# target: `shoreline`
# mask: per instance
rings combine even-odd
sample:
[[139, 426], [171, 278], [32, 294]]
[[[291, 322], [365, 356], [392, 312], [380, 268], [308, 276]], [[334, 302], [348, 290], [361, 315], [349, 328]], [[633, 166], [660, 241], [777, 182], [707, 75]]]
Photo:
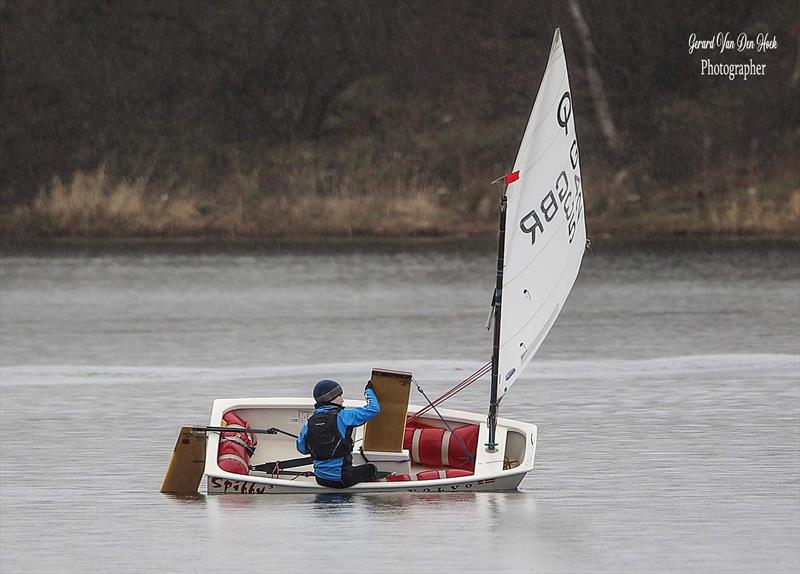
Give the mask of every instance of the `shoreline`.
[[[151, 249], [180, 250], [208, 249], [241, 251], [285, 248], [324, 247], [332, 249], [378, 246], [383, 247], [407, 247], [451, 244], [461, 246], [485, 243], [489, 246], [494, 246], [497, 234], [454, 234], [372, 235], [347, 236], [343, 235], [278, 237], [246, 237], [211, 235], [155, 237], [102, 237], [76, 236], [5, 238], [0, 243], [0, 256], [49, 251], [70, 251], [84, 249], [135, 251]], [[615, 249], [625, 246], [693, 245], [745, 245], [787, 247], [800, 247], [800, 232], [792, 235], [770, 234], [693, 234], [679, 233], [643, 236], [630, 234], [589, 233], [593, 247], [608, 247]]]
[[[186, 229], [179, 225], [173, 228], [157, 231], [124, 226], [114, 227], [114, 221], [100, 221], [86, 229], [47, 229], [36, 226], [18, 225], [9, 218], [0, 216], [0, 245], [128, 244], [156, 245], [209, 244], [267, 244], [274, 243], [307, 244], [326, 242], [348, 243], [373, 241], [410, 243], [465, 240], [488, 240], [497, 238], [497, 222], [472, 224], [427, 226], [399, 231], [400, 225], [391, 221], [376, 221], [375, 228], [340, 226], [321, 229], [307, 228], [292, 232], [284, 228], [269, 232], [270, 226], [266, 224], [255, 229], [242, 230], [235, 224], [228, 230], [215, 225], [203, 229]], [[691, 214], [678, 225], [672, 217], [648, 217], [642, 216], [616, 219], [612, 225], [607, 217], [589, 218], [587, 237], [593, 241], [628, 242], [669, 241], [773, 241], [800, 242], [800, 223], [790, 220], [762, 225], [755, 221], [734, 230], [720, 230], [716, 225], [703, 225], [701, 214]]]

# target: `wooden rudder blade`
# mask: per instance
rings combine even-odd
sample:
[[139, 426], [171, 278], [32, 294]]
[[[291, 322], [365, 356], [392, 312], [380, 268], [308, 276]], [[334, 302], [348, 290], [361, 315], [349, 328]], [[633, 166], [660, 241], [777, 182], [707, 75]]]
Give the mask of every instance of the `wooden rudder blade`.
[[365, 451], [393, 452], [401, 452], [403, 448], [404, 433], [411, 387], [411, 373], [381, 369], [373, 369], [371, 379], [381, 410], [379, 415], [366, 424], [363, 447]]
[[197, 493], [203, 474], [205, 463], [206, 441], [206, 431], [193, 430], [193, 427], [185, 426], [182, 427], [177, 440], [172, 457], [161, 487], [161, 493], [180, 494], [193, 494]]

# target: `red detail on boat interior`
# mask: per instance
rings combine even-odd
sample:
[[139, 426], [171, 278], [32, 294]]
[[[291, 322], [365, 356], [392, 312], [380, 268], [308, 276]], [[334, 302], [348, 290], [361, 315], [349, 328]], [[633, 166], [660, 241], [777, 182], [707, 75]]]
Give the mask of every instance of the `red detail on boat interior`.
[[389, 482], [404, 481], [408, 481], [412, 480], [410, 476], [406, 474], [401, 474], [403, 475], [390, 475], [386, 477], [386, 481]]
[[249, 469], [250, 457], [246, 449], [241, 445], [229, 440], [221, 439], [218, 451], [218, 465], [222, 470], [233, 473], [246, 475], [249, 474]]
[[[245, 475], [249, 474], [250, 457], [257, 443], [256, 435], [249, 433], [243, 431], [226, 431], [221, 433], [218, 451], [218, 465], [222, 470], [233, 473]], [[235, 426], [244, 429], [249, 428], [249, 423], [234, 411], [228, 411], [223, 417], [226, 426]]]
[[[221, 433], [222, 438], [233, 437], [238, 437], [251, 450], [254, 450], [257, 444], [257, 438], [255, 434], [242, 432], [225, 432]], [[245, 428], [249, 428], [249, 424], [246, 419], [242, 418], [234, 411], [228, 411], [223, 416], [223, 420], [226, 424], [223, 426], [235, 426]]]
[[448, 478], [454, 478], [467, 476], [471, 476], [472, 472], [464, 470], [449, 468], [451, 469], [430, 470], [421, 472], [416, 475], [417, 480], [432, 480]]
[[[465, 470], [470, 472], [474, 471], [474, 459], [476, 454], [479, 429], [479, 425], [465, 425], [457, 428], [451, 433], [445, 429], [430, 426], [412, 419], [407, 421], [404, 439], [403, 448], [408, 450], [414, 462], [428, 466], [441, 467], [446, 467]], [[444, 436], [449, 436], [447, 445], [443, 449]]]
[[513, 172], [505, 175], [505, 184], [507, 185], [514, 182], [518, 180], [520, 176], [520, 170]]

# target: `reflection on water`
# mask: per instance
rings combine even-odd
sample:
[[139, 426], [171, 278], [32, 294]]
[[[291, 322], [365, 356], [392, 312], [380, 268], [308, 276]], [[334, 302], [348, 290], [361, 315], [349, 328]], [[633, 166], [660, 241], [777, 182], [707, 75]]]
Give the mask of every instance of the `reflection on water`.
[[[518, 571], [520, 567], [537, 569], [536, 563], [555, 565], [560, 559], [547, 550], [547, 537], [538, 532], [535, 500], [531, 495], [517, 493], [457, 493], [447, 496], [428, 494], [347, 495], [339, 494], [256, 497], [252, 496], [210, 497], [207, 503], [208, 512], [204, 524], [210, 524], [215, 535], [222, 535], [240, 524], [274, 524], [267, 536], [271, 549], [284, 548], [276, 555], [271, 555], [272, 566], [280, 571], [302, 564], [312, 564], [314, 559], [302, 557], [302, 548], [315, 545], [331, 548], [330, 556], [326, 551], [326, 563], [336, 570], [353, 567], [357, 572], [375, 571], [375, 560], [380, 560], [380, 570], [396, 570], [408, 567], [409, 563], [437, 565], [447, 571], [451, 568], [468, 571]], [[256, 558], [258, 550], [241, 549], [243, 559]], [[497, 557], [497, 549], [502, 549], [503, 557]], [[342, 548], [341, 554], [332, 548]]]
[[[158, 492], [180, 424], [205, 422], [213, 399], [222, 396], [307, 396], [317, 378], [336, 377], [350, 397], [358, 395], [372, 366], [412, 370], [429, 395], [437, 395], [486, 362], [491, 342], [483, 327], [493, 284], [492, 242], [461, 244], [283, 246], [274, 250], [102, 251], [7, 255], [0, 260], [0, 564], [1, 572], [204, 572], [262, 568], [276, 572], [317, 569], [323, 556], [326, 571], [563, 572], [797, 572], [800, 562], [800, 357], [800, 270], [795, 247], [720, 244], [639, 246], [632, 250], [605, 250], [601, 243], [586, 260], [577, 287], [541, 352], [503, 402], [502, 415], [539, 424], [536, 466], [515, 493], [429, 493], [171, 497]], [[453, 408], [484, 412], [488, 393], [486, 379], [454, 398]]]

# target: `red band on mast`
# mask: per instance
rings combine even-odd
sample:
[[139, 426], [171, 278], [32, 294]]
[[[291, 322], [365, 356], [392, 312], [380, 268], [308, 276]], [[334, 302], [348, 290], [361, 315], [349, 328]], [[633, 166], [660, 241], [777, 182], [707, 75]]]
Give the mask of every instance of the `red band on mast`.
[[518, 180], [520, 176], [520, 170], [513, 172], [505, 175], [505, 184], [507, 185], [512, 183]]

